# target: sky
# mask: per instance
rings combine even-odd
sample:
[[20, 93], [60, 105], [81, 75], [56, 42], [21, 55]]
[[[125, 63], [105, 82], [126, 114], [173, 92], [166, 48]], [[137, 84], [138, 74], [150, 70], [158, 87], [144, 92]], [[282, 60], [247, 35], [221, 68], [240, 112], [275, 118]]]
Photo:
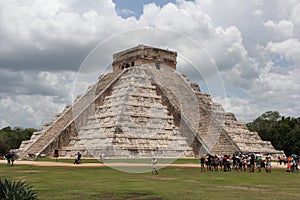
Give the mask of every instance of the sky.
[[15, 127], [32, 127], [40, 129], [44, 124], [52, 120], [57, 113], [62, 112], [66, 105], [71, 105], [77, 95], [84, 92], [90, 84], [94, 83], [101, 73], [109, 71], [113, 53], [140, 44], [152, 45], [173, 50], [178, 52], [178, 71], [187, 74], [191, 81], [199, 83], [203, 91], [210, 93], [215, 102], [221, 103], [227, 112], [233, 112], [239, 121], [250, 122], [266, 111], [277, 111], [284, 116], [300, 117], [300, 109], [300, 0], [221, 0], [174, 0], [170, 1], [164, 0], [88, 0], [84, 1], [74, 0], [11, 0], [9, 1], [0, 1], [0, 128], [8, 126]]

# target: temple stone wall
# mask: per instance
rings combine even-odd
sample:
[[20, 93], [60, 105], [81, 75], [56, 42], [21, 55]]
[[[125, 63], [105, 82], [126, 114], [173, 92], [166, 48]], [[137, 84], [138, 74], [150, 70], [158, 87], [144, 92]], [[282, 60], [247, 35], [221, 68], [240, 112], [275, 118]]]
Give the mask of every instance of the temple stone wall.
[[159, 68], [159, 64], [163, 64], [168, 66], [174, 69], [176, 69], [177, 60], [176, 62], [177, 53], [172, 51], [157, 48], [143, 45], [137, 45], [139, 46], [133, 48], [122, 51], [113, 55], [113, 69], [114, 71], [123, 69], [128, 68], [134, 66], [138, 66], [144, 64], [158, 64], [157, 68], [158, 66]]

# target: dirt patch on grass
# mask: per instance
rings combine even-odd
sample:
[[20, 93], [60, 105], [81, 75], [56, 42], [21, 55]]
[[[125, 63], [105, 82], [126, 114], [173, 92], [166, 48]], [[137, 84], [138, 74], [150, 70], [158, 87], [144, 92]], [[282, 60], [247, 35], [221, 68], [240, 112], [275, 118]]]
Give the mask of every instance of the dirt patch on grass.
[[154, 176], [146, 176], [145, 179], [156, 180], [161, 180], [165, 181], [172, 180], [176, 180], [176, 178], [162, 177], [157, 176], [153, 175]]
[[225, 189], [240, 190], [245, 191], [249, 191], [264, 192], [270, 192], [273, 190], [269, 188], [251, 185], [252, 186], [224, 186], [221, 188]]
[[190, 180], [185, 180], [186, 182], [197, 183], [200, 181], [194, 180], [188, 179]]
[[123, 193], [119, 194], [109, 193], [98, 196], [97, 194], [97, 196], [99, 199], [103, 199], [108, 200], [106, 199], [115, 200], [129, 200], [127, 199], [134, 200], [164, 200], [160, 197], [153, 197], [153, 195], [151, 194], [141, 193], [135, 192], [131, 192], [133, 193]]
[[14, 170], [14, 172], [18, 172], [22, 173], [26, 172], [24, 173], [32, 173], [45, 172], [41, 170]]
[[[71, 161], [67, 163], [65, 162], [59, 162], [59, 160], [55, 162], [53, 160], [52, 162], [48, 161], [36, 161], [22, 160], [18, 160], [13, 163], [17, 165], [19, 164], [26, 165], [45, 166], [49, 166], [76, 167], [101, 167], [106, 166], [110, 167], [115, 166], [131, 166], [129, 167], [138, 166], [148, 166], [151, 164], [131, 163], [109, 163], [105, 164], [97, 163], [83, 163], [79, 165], [74, 165], [72, 160], [69, 160]], [[179, 167], [190, 168], [188, 167], [195, 168], [200, 168], [200, 165], [198, 164], [167, 164], [169, 165], [163, 164], [158, 164], [158, 166], [163, 167], [167, 167], [165, 166], [172, 167]], [[287, 168], [285, 167], [287, 166], [274, 164], [272, 166], [273, 170], [274, 169], [278, 168], [283, 169]], [[4, 160], [0, 160], [0, 164], [6, 164], [6, 161]]]
[[[13, 171], [11, 172], [24, 173], [32, 173], [45, 172], [41, 170], [11, 170], [10, 172]], [[9, 172], [7, 170], [0, 170], [0, 172]]]

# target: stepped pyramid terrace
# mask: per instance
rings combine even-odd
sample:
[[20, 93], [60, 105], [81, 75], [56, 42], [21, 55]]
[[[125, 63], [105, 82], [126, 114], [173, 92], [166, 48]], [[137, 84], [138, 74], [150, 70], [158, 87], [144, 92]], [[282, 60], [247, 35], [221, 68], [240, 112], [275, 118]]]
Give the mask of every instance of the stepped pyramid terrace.
[[73, 157], [79, 151], [85, 157], [99, 157], [102, 153], [107, 158], [150, 158], [156, 156], [167, 158], [189, 157], [193, 158], [207, 153], [219, 155], [230, 154], [237, 152], [258, 152], [275, 156], [284, 153], [275, 149], [269, 141], [263, 141], [256, 132], [252, 132], [248, 130], [245, 123], [238, 122], [233, 114], [225, 112], [222, 106], [212, 101], [210, 95], [201, 91], [198, 84], [191, 82], [176, 70], [177, 62], [177, 52], [142, 45], [119, 52], [113, 55], [112, 72], [100, 76], [97, 82], [75, 101], [71, 106], [67, 106], [62, 113], [56, 115], [52, 122], [45, 124], [42, 130], [33, 134], [30, 140], [23, 141], [17, 152], [18, 156], [22, 159], [29, 156], [34, 157], [44, 156], [53, 157], [54, 150], [59, 150], [59, 157]]

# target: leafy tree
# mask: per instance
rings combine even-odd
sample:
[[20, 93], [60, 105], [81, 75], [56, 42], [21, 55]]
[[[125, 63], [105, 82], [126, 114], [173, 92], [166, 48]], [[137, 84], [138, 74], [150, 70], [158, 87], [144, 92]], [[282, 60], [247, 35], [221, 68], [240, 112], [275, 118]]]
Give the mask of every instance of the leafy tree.
[[268, 111], [253, 121], [247, 124], [249, 129], [249, 130], [258, 132], [258, 133], [263, 140], [268, 140], [272, 143], [275, 148], [280, 150], [284, 150], [285, 154], [289, 155], [294, 153], [300, 155], [300, 118], [297, 119], [295, 118], [281, 116], [277, 111]]
[[252, 131], [257, 131], [263, 140], [270, 140], [272, 136], [272, 132], [277, 123], [277, 122], [280, 117], [279, 113], [276, 111], [268, 111], [256, 119], [251, 123], [248, 124], [248, 128]]
[[30, 139], [31, 136], [36, 130], [32, 128], [28, 128], [24, 129], [19, 127], [12, 128], [8, 126], [0, 130], [0, 155], [3, 154], [7, 153], [10, 149], [14, 149], [19, 148], [20, 145], [23, 140], [27, 140]]

